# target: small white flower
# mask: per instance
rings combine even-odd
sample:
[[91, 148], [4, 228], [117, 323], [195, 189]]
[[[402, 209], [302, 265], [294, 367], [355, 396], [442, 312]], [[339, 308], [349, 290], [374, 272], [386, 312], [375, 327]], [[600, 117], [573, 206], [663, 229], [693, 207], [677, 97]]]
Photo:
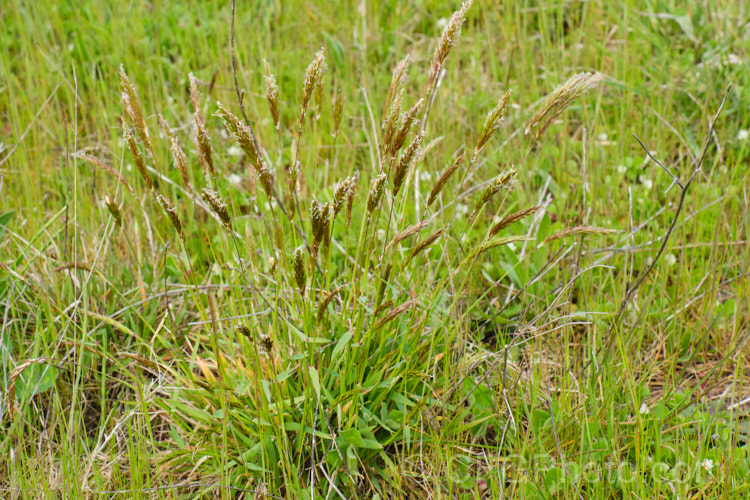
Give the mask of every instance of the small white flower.
[[129, 163], [125, 165], [125, 169], [129, 172], [132, 172], [133, 168], [132, 164]]
[[385, 230], [383, 229], [378, 229], [378, 238], [380, 239], [384, 239], [385, 237]]
[[432, 176], [430, 172], [426, 171], [420, 171], [419, 174], [419, 179], [422, 181], [430, 181], [432, 180]]
[[516, 245], [512, 242], [507, 244], [508, 248], [512, 251], [516, 251], [517, 248]]
[[235, 187], [239, 187], [240, 186], [242, 181], [242, 177], [240, 175], [233, 173], [228, 176], [228, 180], [229, 184]]
[[746, 129], [742, 129], [738, 131], [736, 138], [738, 141], [742, 141], [747, 140], [750, 135], [750, 132]]
[[673, 266], [676, 262], [676, 258], [674, 254], [669, 253], [664, 256], [665, 263], [669, 266]]
[[224, 139], [226, 139], [228, 138], [228, 134], [226, 130], [222, 129], [219, 132], [220, 136]]
[[468, 214], [469, 210], [469, 207], [465, 204], [461, 204], [460, 202], [457, 206], [457, 210], [460, 214], [464, 215]]
[[597, 138], [599, 142], [604, 142], [608, 140], [608, 135], [605, 133], [603, 132], [599, 134]]
[[627, 167], [623, 164], [622, 164], [617, 167], [617, 171], [620, 175], [624, 175], [627, 171]]
[[639, 180], [646, 190], [649, 191], [653, 188], [653, 181], [645, 176], [641, 175], [640, 177], [639, 175]]
[[640, 407], [639, 412], [642, 415], [646, 415], [650, 413], [650, 409], [648, 407], [645, 403], [642, 403]]
[[707, 472], [711, 472], [714, 466], [714, 461], [711, 459], [704, 459], [701, 464], [701, 465]]
[[441, 30], [445, 28], [445, 27], [448, 23], [448, 18], [442, 17], [443, 18], [439, 18], [436, 23], [438, 29]]
[[235, 146], [232, 146], [228, 148], [227, 153], [229, 156], [233, 156], [237, 157], [242, 155], [242, 151], [239, 147]]

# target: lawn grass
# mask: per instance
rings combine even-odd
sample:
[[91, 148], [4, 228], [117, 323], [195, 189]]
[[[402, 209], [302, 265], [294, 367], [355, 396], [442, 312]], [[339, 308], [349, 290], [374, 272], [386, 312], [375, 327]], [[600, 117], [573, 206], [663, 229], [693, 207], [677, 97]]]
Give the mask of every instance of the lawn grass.
[[[426, 94], [435, 44], [458, 2], [238, 2], [236, 17], [237, 76], [244, 107], [290, 213], [298, 210], [286, 197], [286, 165], [299, 158], [299, 214], [290, 223], [215, 114], [218, 100], [239, 117], [229, 46], [230, 2], [7, 2], [0, 9], [0, 271], [2, 391], [0, 410], [0, 487], [7, 498], [263, 498], [263, 493], [283, 498], [739, 498], [748, 495], [748, 315], [750, 254], [748, 204], [750, 18], [742, 2], [527, 2], [475, 0], [449, 57], [424, 132], [429, 151], [409, 172], [401, 192], [392, 195], [392, 174], [370, 219], [367, 203], [384, 141], [380, 123], [393, 69], [407, 53], [411, 59], [403, 106], [405, 110]], [[138, 91], [153, 144], [155, 191], [176, 205], [184, 241], [151, 195], [123, 138], [120, 65]], [[605, 80], [570, 105], [536, 142], [523, 129], [550, 92], [577, 72], [601, 72]], [[614, 313], [636, 280], [654, 261], [681, 198], [668, 173], [649, 161], [634, 134], [685, 183], [693, 171], [712, 119], [731, 83], [727, 99], [666, 248], [616, 323]], [[316, 259], [310, 259], [312, 198], [324, 203], [335, 197], [334, 182], [360, 171], [350, 225], [344, 209], [334, 220]], [[486, 117], [507, 90], [512, 90], [504, 127], [491, 138], [470, 171], [465, 163], [428, 209], [426, 200], [439, 175], [463, 151], [470, 158]], [[322, 46], [328, 67], [319, 108], [312, 99], [297, 148], [300, 101], [305, 69]], [[211, 139], [217, 178], [204, 180], [192, 134], [191, 71], [198, 81], [199, 110]], [[193, 193], [184, 185], [159, 126], [157, 112], [169, 122], [186, 153]], [[516, 182], [469, 216], [487, 182], [513, 165], [518, 169]], [[545, 207], [503, 230], [495, 247], [482, 251], [490, 226], [509, 214], [542, 203]], [[280, 128], [278, 136], [265, 98], [263, 58], [279, 83]], [[208, 184], [226, 201], [232, 228], [224, 226], [199, 193]], [[435, 215], [429, 227], [385, 250], [393, 235], [425, 217]], [[546, 239], [566, 229], [582, 225], [617, 231]], [[121, 172], [134, 194], [111, 174], [72, 153], [82, 152]], [[339, 134], [334, 138], [333, 95], [345, 99]], [[109, 194], [124, 212], [121, 230], [102, 201]], [[443, 228], [431, 247], [411, 257], [412, 248]], [[296, 247], [304, 264], [295, 268]]]

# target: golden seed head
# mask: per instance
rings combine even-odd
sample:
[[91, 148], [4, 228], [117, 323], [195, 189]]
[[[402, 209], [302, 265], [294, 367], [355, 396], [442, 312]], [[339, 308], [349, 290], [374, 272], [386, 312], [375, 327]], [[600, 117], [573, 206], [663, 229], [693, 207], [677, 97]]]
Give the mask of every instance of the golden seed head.
[[385, 151], [390, 153], [391, 145], [393, 141], [393, 137], [401, 126], [401, 120], [402, 116], [401, 111], [403, 97], [405, 90], [401, 89], [396, 95], [390, 104], [390, 108], [382, 125], [383, 135], [383, 147]]
[[293, 264], [294, 278], [300, 295], [304, 297], [305, 293], [306, 281], [304, 258], [304, 248], [301, 246], [294, 250], [293, 257]]
[[104, 195], [104, 202], [108, 210], [112, 216], [115, 223], [117, 227], [122, 228], [122, 213], [120, 208], [118, 204], [108, 195]]
[[201, 122], [196, 122], [193, 131], [193, 139], [204, 174], [207, 180], [215, 179], [215, 173], [211, 149], [211, 140], [206, 129], [204, 124]]
[[542, 205], [537, 205], [525, 209], [520, 211], [515, 212], [505, 217], [493, 226], [490, 230], [489, 235], [494, 236], [503, 229], [516, 222], [536, 212], [544, 206]]
[[142, 109], [136, 90], [126, 73], [122, 64], [120, 67], [120, 81], [122, 89], [121, 100], [121, 104], [126, 113], [129, 118], [131, 123], [137, 132], [141, 140], [145, 145], [150, 155], [151, 149], [151, 144]]
[[372, 213], [377, 207], [384, 192], [387, 179], [385, 171], [381, 168], [380, 173], [372, 182], [368, 198], [367, 211], [368, 209], [368, 215]]
[[227, 229], [232, 230], [232, 225], [230, 216], [226, 205], [218, 194], [218, 193], [208, 188], [202, 188], [201, 193], [202, 197], [209, 206], [211, 210], [215, 213]]
[[393, 101], [396, 97], [401, 89], [403, 84], [405, 84], [408, 79], [408, 75], [407, 73], [410, 60], [409, 54], [407, 55], [397, 64], [393, 71], [392, 77], [384, 105], [382, 121], [385, 122], [387, 116], [390, 112]]
[[322, 92], [322, 88], [327, 67], [325, 59], [325, 50], [322, 46], [315, 56], [313, 60], [306, 69], [303, 85], [300, 121], [300, 127], [304, 121], [305, 114], [309, 104], [310, 99], [313, 95]]
[[203, 124], [203, 119], [200, 113], [200, 93], [198, 89], [198, 80], [191, 71], [188, 76], [189, 76], [190, 92], [190, 96], [193, 107], [193, 111], [195, 122], [198, 123]]
[[408, 172], [418, 155], [423, 137], [421, 133], [416, 136], [411, 144], [407, 148], [402, 155], [400, 160], [397, 165], [394, 173], [392, 195], [396, 196], [400, 189], [405, 179]]
[[181, 147], [176, 137], [172, 137], [170, 143], [170, 149], [175, 165], [181, 176], [184, 186], [192, 193], [192, 187], [187, 168], [187, 161], [186, 156]]
[[603, 77], [602, 73], [589, 73], [585, 72], [574, 75], [548, 95], [543, 103], [529, 122], [523, 134], [528, 135], [539, 124], [535, 136], [537, 140], [555, 119], [573, 102], [588, 90], [592, 88], [602, 81]]
[[340, 130], [340, 125], [343, 114], [344, 102], [344, 98], [338, 91], [333, 98], [333, 122], [334, 120], [333, 128], [333, 136], [335, 139], [338, 135]]
[[334, 217], [340, 213], [345, 203], [352, 195], [358, 179], [358, 172], [342, 180], [334, 185], [334, 194], [332, 204], [333, 205]]
[[266, 59], [263, 59], [265, 74], [266, 97], [271, 115], [276, 129], [279, 130], [279, 122], [280, 116], [278, 102], [279, 88], [276, 82], [275, 76], [271, 73], [269, 64]]
[[321, 204], [314, 196], [311, 203], [310, 214], [311, 228], [313, 237], [312, 246], [312, 252], [313, 258], [316, 256], [321, 242], [327, 247], [330, 228], [330, 219], [331, 207], [329, 203]]
[[175, 206], [166, 198], [161, 194], [157, 194], [156, 199], [163, 211], [166, 217], [168, 218], [182, 240], [184, 236], [181, 224], [177, 214]]
[[261, 155], [259, 154], [252, 130], [247, 126], [241, 122], [239, 118], [226, 108], [219, 102], [217, 102], [218, 111], [214, 115], [221, 118], [228, 133], [248, 157], [252, 165], [258, 170]]
[[131, 128], [124, 126], [124, 132], [125, 138], [128, 145], [129, 149], [135, 160], [136, 168], [146, 184], [149, 190], [153, 191], [153, 181], [147, 170], [144, 158], [139, 149]]
[[464, 161], [465, 154], [461, 153], [451, 165], [442, 172], [430, 193], [427, 203], [427, 207], [431, 206], [447, 183], [448, 181]]
[[395, 155], [403, 146], [407, 136], [415, 122], [423, 104], [424, 100], [420, 99], [412, 108], [402, 114], [400, 120], [401, 127], [393, 135], [391, 143], [388, 146], [388, 150], [391, 155]]
[[485, 146], [497, 130], [504, 125], [504, 117], [510, 100], [511, 90], [508, 90], [500, 99], [497, 105], [491, 110], [486, 119], [475, 149], [475, 154], [478, 154]]
[[516, 175], [516, 171], [512, 166], [491, 180], [476, 202], [472, 216], [476, 214], [494, 195], [502, 189], [509, 189], [515, 181]]
[[460, 8], [454, 13], [444, 29], [438, 42], [433, 58], [428, 85], [430, 88], [435, 82], [439, 74], [448, 55], [456, 40], [461, 35], [461, 30], [465, 15], [472, 3], [472, 0], [465, 0]]

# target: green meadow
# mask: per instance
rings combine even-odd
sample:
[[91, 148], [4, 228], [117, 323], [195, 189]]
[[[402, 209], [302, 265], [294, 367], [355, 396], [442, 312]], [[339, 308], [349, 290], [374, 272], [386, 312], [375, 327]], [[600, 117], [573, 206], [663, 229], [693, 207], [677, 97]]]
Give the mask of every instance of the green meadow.
[[294, 0], [148, 2], [3, 0], [0, 11], [0, 498], [294, 498], [525, 498], [743, 498], [750, 495], [750, 242], [750, 8], [744, 1], [381, 1], [321, 2]]

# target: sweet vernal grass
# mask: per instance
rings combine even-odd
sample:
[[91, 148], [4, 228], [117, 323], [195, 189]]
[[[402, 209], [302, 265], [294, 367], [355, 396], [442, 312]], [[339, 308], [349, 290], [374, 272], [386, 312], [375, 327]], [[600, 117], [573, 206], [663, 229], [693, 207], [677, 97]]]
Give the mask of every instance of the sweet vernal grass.
[[[747, 150], [735, 129], [715, 131], [722, 154], [705, 164], [665, 255], [635, 296], [605, 356], [595, 356], [611, 311], [651, 256], [675, 193], [662, 194], [657, 175], [640, 165], [644, 154], [627, 134], [636, 132], [681, 180], [703, 117], [731, 72], [748, 81], [729, 60], [744, 58], [731, 3], [691, 10], [692, 34], [671, 18], [644, 16], [635, 1], [527, 8], [512, 2], [447, 5], [430, 0], [382, 14], [376, 2], [354, 10], [290, 1], [257, 9], [237, 4], [238, 103], [230, 84], [225, 10], [209, 4], [84, 4], [74, 12], [11, 1], [3, 12], [8, 28], [0, 37], [0, 113], [8, 127], [0, 140], [0, 288], [4, 366], [15, 387], [14, 413], [1, 413], [0, 486], [3, 496], [84, 498], [113, 495], [140, 498], [225, 496], [300, 498], [460, 498], [744, 496], [741, 414], [720, 411], [742, 401], [744, 281], [743, 225], [742, 162]], [[536, 475], [516, 465], [539, 454], [576, 465], [632, 462], [643, 482], [558, 482], [560, 469]], [[684, 460], [702, 479], [661, 482], [651, 471]], [[744, 129], [740, 91], [728, 103], [728, 125]], [[606, 91], [581, 95], [603, 78], [592, 67], [608, 74]], [[575, 369], [594, 357], [594, 369], [580, 375]]]

